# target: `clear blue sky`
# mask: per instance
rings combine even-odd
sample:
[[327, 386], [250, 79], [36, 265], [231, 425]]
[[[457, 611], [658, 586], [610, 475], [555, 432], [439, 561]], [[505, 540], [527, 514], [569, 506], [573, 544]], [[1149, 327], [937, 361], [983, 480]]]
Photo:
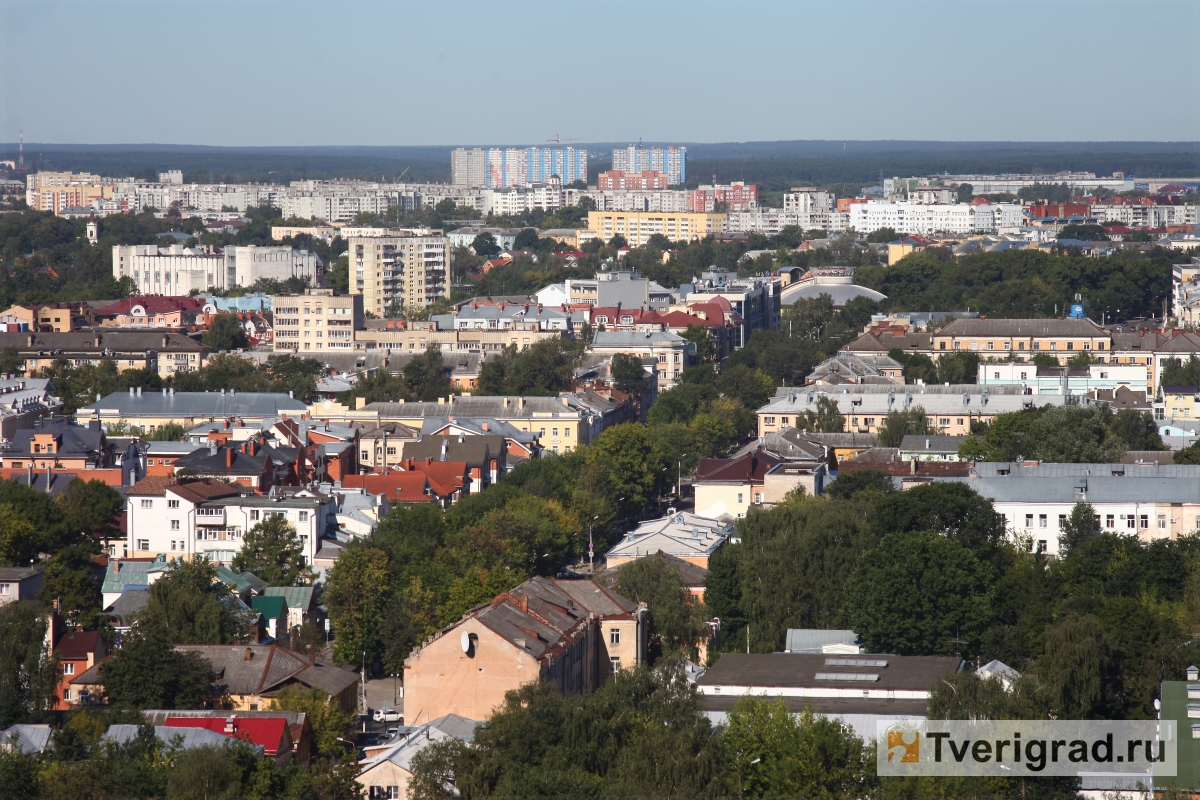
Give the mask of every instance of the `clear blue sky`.
[[2, 141], [15, 141], [21, 127], [28, 141], [54, 143], [166, 143], [220, 145], [418, 145], [540, 142], [558, 133], [591, 142], [631, 140], [708, 142], [810, 139], [1033, 140], [1200, 140], [1200, 0], [1061, 1], [899, 0], [604, 2], [475, 0], [403, 2], [97, 2], [5, 1]]

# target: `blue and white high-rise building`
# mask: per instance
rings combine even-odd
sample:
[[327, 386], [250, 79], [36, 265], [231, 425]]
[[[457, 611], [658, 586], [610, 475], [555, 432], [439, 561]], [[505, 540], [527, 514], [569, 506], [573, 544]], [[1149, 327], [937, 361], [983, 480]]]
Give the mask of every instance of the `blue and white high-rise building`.
[[564, 185], [580, 180], [587, 181], [587, 150], [572, 147], [560, 148], [529, 147], [525, 148], [456, 149], [452, 154], [452, 182], [456, 185], [479, 185], [491, 188], [517, 187], [535, 183], [547, 183], [552, 176], [558, 176]]
[[612, 169], [632, 173], [637, 173], [647, 170], [653, 170], [666, 175], [670, 185], [686, 183], [686, 147], [669, 146], [665, 148], [656, 146], [647, 148], [631, 145], [626, 148], [614, 149], [612, 157]]

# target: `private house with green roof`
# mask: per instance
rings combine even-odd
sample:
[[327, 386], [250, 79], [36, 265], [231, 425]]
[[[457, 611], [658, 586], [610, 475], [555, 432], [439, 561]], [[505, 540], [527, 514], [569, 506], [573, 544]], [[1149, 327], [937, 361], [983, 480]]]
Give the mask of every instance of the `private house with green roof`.
[[267, 596], [259, 595], [251, 599], [250, 604], [251, 610], [261, 615], [265, 623], [267, 635], [272, 639], [277, 639], [288, 636], [289, 628], [288, 606], [284, 598], [280, 596]]
[[102, 585], [102, 602], [105, 609], [109, 608], [127, 589], [145, 589], [169, 569], [170, 563], [163, 554], [153, 559], [110, 559]]
[[262, 593], [267, 597], [279, 597], [283, 598], [287, 606], [289, 616], [288, 621], [289, 628], [298, 627], [309, 621], [315, 621], [313, 604], [314, 596], [314, 588], [311, 584], [307, 586], [275, 587], [267, 587]]

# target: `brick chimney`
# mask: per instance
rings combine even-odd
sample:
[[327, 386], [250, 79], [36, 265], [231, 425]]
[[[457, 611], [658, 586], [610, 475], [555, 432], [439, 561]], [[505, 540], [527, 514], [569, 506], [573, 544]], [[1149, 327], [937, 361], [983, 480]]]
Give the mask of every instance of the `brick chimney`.
[[234, 452], [233, 448], [227, 447], [225, 450], [225, 464], [226, 468], [232, 468], [234, 461]]
[[252, 660], [253, 656], [253, 650], [248, 646], [245, 650], [244, 661], [248, 661]]

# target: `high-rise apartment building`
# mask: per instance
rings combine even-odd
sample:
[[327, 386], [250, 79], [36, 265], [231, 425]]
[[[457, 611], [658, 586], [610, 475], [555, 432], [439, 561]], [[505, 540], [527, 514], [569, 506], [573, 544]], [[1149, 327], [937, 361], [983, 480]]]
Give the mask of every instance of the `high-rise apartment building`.
[[273, 297], [274, 321], [274, 350], [288, 352], [353, 350], [354, 331], [364, 329], [363, 297], [359, 295], [335, 295], [333, 289], [311, 289], [300, 295], [282, 295]]
[[440, 298], [448, 298], [450, 293], [450, 242], [445, 236], [391, 236], [387, 237], [352, 237], [348, 240], [351, 294], [363, 295], [363, 310], [380, 317], [394, 304], [422, 309]]
[[644, 246], [652, 235], [660, 234], [672, 241], [687, 242], [725, 231], [727, 215], [722, 213], [699, 213], [689, 212], [675, 213], [590, 211], [588, 215], [589, 229], [606, 242], [618, 234], [624, 237], [630, 247]]
[[86, 173], [54, 172], [41, 171], [27, 176], [26, 202], [30, 209], [61, 215], [68, 208], [90, 207], [93, 201], [112, 199], [114, 190], [113, 179]]
[[526, 148], [455, 149], [451, 154], [452, 184], [462, 186], [483, 186], [491, 188], [504, 188], [535, 183], [547, 183], [553, 175], [559, 177], [564, 185], [578, 180], [587, 181], [587, 150], [570, 147], [564, 148], [550, 148], [530, 147]]
[[634, 174], [628, 174], [619, 170], [612, 170], [599, 174], [597, 186], [599, 190], [662, 190], [667, 188], [668, 180], [666, 175], [652, 170], [647, 170]]
[[630, 173], [639, 173], [645, 170], [652, 170], [666, 174], [670, 185], [686, 183], [686, 147], [654, 147], [644, 148], [633, 144], [626, 148], [613, 150], [612, 159], [612, 169]]
[[738, 181], [730, 184], [720, 185], [702, 185], [689, 193], [689, 210], [696, 212], [713, 212], [719, 210], [734, 212], [749, 210], [758, 207], [758, 186]]

